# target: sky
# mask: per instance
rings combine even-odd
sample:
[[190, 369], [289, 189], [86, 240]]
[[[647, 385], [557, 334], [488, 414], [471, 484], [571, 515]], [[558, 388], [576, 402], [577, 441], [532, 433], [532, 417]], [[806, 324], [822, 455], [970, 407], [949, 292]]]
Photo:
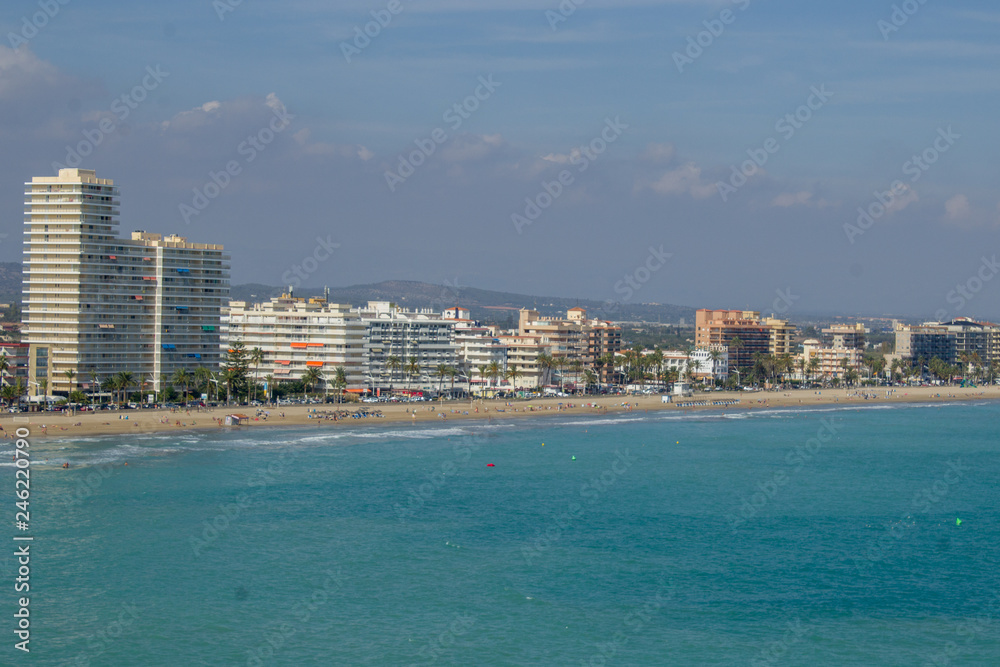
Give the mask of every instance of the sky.
[[393, 279], [570, 297], [715, 308], [747, 308], [794, 317], [796, 313], [892, 314], [926, 318], [965, 316], [1000, 321], [998, 145], [995, 117], [1000, 104], [1000, 12], [989, 2], [689, 0], [337, 0], [176, 0], [165, 4], [98, 0], [6, 0], [0, 9], [0, 212], [0, 261], [20, 259], [24, 181], [77, 165], [114, 180], [121, 190], [121, 229], [180, 234], [196, 242], [223, 243], [232, 256], [232, 282], [342, 286]]

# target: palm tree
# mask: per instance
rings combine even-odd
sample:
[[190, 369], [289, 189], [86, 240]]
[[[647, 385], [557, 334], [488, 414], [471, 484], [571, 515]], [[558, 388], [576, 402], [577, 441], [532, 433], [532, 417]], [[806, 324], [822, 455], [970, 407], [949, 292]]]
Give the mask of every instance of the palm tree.
[[258, 347], [253, 347], [248, 356], [248, 362], [254, 366], [254, 379], [253, 396], [255, 400], [256, 395], [258, 379], [259, 366], [264, 357], [264, 353], [262, 349]]
[[576, 388], [579, 382], [579, 377], [582, 372], [584, 368], [583, 362], [577, 358], [570, 363], [570, 367], [573, 372], [574, 376], [574, 387]]
[[390, 374], [390, 383], [392, 383], [394, 379], [393, 374], [401, 368], [402, 363], [399, 357], [395, 355], [390, 355], [387, 359], [385, 365]]
[[555, 361], [550, 354], [542, 352], [536, 358], [536, 363], [542, 371], [542, 386], [549, 384], [552, 372], [556, 366]]
[[226, 368], [221, 371], [220, 378], [220, 382], [226, 385], [227, 389], [227, 405], [231, 404], [232, 388], [240, 382], [241, 374], [239, 370], [235, 368]]
[[14, 386], [10, 384], [3, 386], [0, 390], [0, 397], [7, 402], [8, 407], [12, 406], [14, 401], [17, 397], [16, 391]]
[[711, 349], [709, 352], [709, 357], [711, 361], [711, 365], [712, 381], [713, 389], [716, 385], [716, 367], [717, 363], [721, 358], [721, 352], [715, 349]]
[[195, 385], [201, 390], [202, 386], [205, 388], [204, 394], [208, 395], [210, 392], [208, 386], [210, 384], [209, 380], [212, 379], [211, 371], [204, 367], [200, 367], [196, 368], [193, 374]]
[[565, 392], [565, 377], [563, 371], [566, 367], [568, 362], [566, 358], [563, 357], [553, 358], [553, 368], [559, 372], [559, 384], [560, 392]]
[[618, 361], [617, 356], [614, 352], [608, 352], [603, 358], [605, 365], [608, 369], [607, 380], [608, 384], [614, 384], [616, 378], [617, 364]]
[[14, 385], [15, 395], [18, 406], [20, 406], [21, 398], [25, 393], [26, 388], [22, 378], [16, 377]]
[[510, 382], [512, 390], [516, 391], [516, 387], [517, 379], [523, 376], [522, 372], [518, 370], [516, 364], [511, 364], [508, 368], [505, 374], [505, 378]]
[[416, 377], [418, 380], [421, 373], [421, 368], [417, 359], [412, 357], [406, 365], [405, 371], [408, 378]]
[[270, 374], [265, 376], [265, 382], [266, 386], [265, 397], [266, 402], [270, 402], [273, 395], [274, 376]]
[[94, 403], [94, 398], [95, 388], [99, 389], [98, 375], [96, 370], [91, 370], [90, 374], [91, 384], [91, 403]]
[[454, 387], [455, 379], [459, 372], [456, 368], [449, 366], [447, 369], [447, 373], [450, 378], [451, 386], [450, 391], [451, 397], [454, 397]]
[[478, 365], [477, 369], [479, 373], [480, 379], [481, 382], [485, 380], [487, 376], [488, 366], [486, 365]]
[[47, 406], [48, 404], [47, 396], [48, 380], [46, 377], [38, 381], [39, 390], [41, 391], [43, 403]]
[[439, 397], [441, 396], [443, 387], [443, 383], [444, 377], [448, 374], [449, 368], [446, 364], [439, 364], [436, 369], [436, 374], [439, 379]]
[[487, 376], [492, 382], [496, 386], [497, 379], [503, 374], [502, 370], [499, 363], [494, 361], [487, 366], [486, 371]]
[[127, 402], [128, 390], [134, 383], [134, 376], [132, 372], [128, 371], [121, 371], [117, 376], [119, 387], [122, 392], [123, 397], [122, 402]]
[[343, 391], [348, 387], [348, 381], [346, 371], [343, 366], [337, 366], [334, 370], [334, 385], [338, 392], [338, 402], [340, 402], [343, 395]]
[[310, 388], [322, 380], [322, 372], [316, 367], [308, 367], [304, 373], [301, 379], [303, 383], [305, 394], [308, 394]]
[[816, 356], [812, 356], [809, 361], [808, 366], [810, 377], [814, 376], [818, 371], [820, 367], [820, 359]]
[[585, 389], [586, 394], [590, 386], [597, 384], [599, 385], [599, 376], [591, 369], [586, 369], [584, 373], [585, 380], [586, 384]]
[[182, 402], [187, 402], [188, 388], [192, 381], [192, 375], [187, 369], [182, 367], [176, 370], [173, 376], [172, 381], [181, 387], [182, 391]]
[[75, 388], [74, 377], [75, 379], [76, 371], [73, 369], [68, 369], [63, 372], [68, 382], [68, 394], [73, 392]]

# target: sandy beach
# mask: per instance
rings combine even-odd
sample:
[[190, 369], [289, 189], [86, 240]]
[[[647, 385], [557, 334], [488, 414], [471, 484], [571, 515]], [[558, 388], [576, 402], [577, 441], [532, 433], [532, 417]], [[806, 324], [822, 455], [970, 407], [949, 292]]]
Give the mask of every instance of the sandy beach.
[[[593, 415], [633, 411], [750, 410], [768, 408], [819, 406], [827, 404], [847, 405], [908, 403], [1000, 399], [1000, 386], [975, 388], [939, 387], [805, 390], [754, 392], [708, 392], [665, 405], [659, 396], [593, 396], [516, 401], [480, 400], [439, 403], [406, 403], [299, 405], [260, 409], [270, 413], [267, 418], [255, 416], [259, 409], [251, 407], [221, 407], [197, 410], [139, 410], [80, 412], [73, 415], [53, 412], [38, 413], [2, 414], [0, 424], [9, 438], [17, 428], [26, 427], [33, 438], [57, 438], [171, 431], [237, 429], [300, 426], [326, 428], [393, 423], [427, 424], [458, 420], [515, 419], [558, 414]], [[353, 412], [358, 409], [382, 412], [382, 417], [328, 419], [322, 414], [342, 411]], [[247, 426], [224, 426], [224, 416], [236, 413], [252, 417]]]

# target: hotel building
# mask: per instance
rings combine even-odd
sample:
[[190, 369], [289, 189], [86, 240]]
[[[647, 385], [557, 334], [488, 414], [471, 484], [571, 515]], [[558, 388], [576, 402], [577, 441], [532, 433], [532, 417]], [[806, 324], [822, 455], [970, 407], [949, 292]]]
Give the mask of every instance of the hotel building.
[[[728, 348], [728, 367], [740, 369], [753, 366], [755, 354], [779, 356], [791, 354], [793, 349], [792, 339], [796, 328], [784, 320], [773, 318], [761, 319], [758, 311], [712, 310], [703, 309], [696, 312], [696, 332], [695, 347], [706, 350]], [[733, 346], [732, 341], [738, 338], [741, 344]]]
[[453, 322], [455, 329], [455, 340], [459, 363], [457, 368], [469, 385], [482, 383], [477, 381], [480, 367], [488, 367], [495, 362], [501, 369], [505, 369], [507, 362], [507, 348], [500, 340], [496, 328], [484, 326], [479, 322], [471, 319], [469, 309], [455, 307], [444, 311], [443, 318]]
[[546, 348], [546, 352], [555, 360], [564, 360], [570, 363], [580, 361], [585, 369], [599, 371], [599, 381], [607, 381], [615, 372], [612, 364], [605, 365], [601, 360], [609, 355], [613, 357], [621, 351], [621, 329], [608, 321], [588, 319], [586, 309], [577, 307], [568, 310], [565, 318], [542, 317], [538, 311], [527, 309], [520, 310], [517, 337], [537, 337]]
[[232, 300], [222, 318], [221, 352], [224, 356], [233, 343], [242, 342], [248, 352], [258, 347], [264, 355], [258, 367], [251, 366], [249, 370], [260, 378], [272, 375], [275, 382], [300, 380], [309, 368], [318, 368], [327, 383], [334, 381], [337, 367], [344, 368], [349, 388], [359, 388], [366, 384], [364, 375], [365, 325], [358, 314], [345, 305], [329, 304], [323, 299], [303, 299], [284, 295], [266, 303], [250, 304]]
[[[458, 348], [455, 341], [455, 323], [438, 312], [427, 309], [413, 311], [404, 309], [387, 302], [370, 302], [365, 306], [355, 310], [366, 327], [364, 347], [364, 366], [365, 380], [374, 387], [433, 388], [438, 384], [434, 376], [438, 365], [459, 367]], [[419, 373], [414, 374], [406, 369], [414, 360], [419, 368]], [[390, 361], [394, 358], [399, 361], [400, 368], [390, 367]]]
[[25, 185], [25, 228], [23, 294], [24, 339], [29, 345], [29, 393], [37, 394], [42, 380], [47, 381], [48, 393], [86, 389], [121, 372], [132, 372], [138, 390], [142, 383], [160, 390], [161, 379], [181, 368], [219, 368], [219, 315], [229, 293], [229, 257], [220, 245], [190, 243], [183, 237], [134, 232], [129, 239], [118, 238], [119, 192], [112, 180], [98, 178], [93, 170], [61, 169], [57, 177], [36, 177]]

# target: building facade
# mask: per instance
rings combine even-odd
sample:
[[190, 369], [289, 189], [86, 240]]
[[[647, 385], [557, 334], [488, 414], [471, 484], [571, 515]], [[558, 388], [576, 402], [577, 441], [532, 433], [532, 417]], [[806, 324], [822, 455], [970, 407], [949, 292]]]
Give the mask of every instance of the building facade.
[[184, 237], [134, 232], [129, 239], [118, 238], [119, 192], [112, 180], [98, 178], [93, 170], [63, 168], [56, 177], [36, 177], [25, 185], [25, 239], [23, 293], [24, 340], [30, 344], [29, 393], [35, 393], [45, 379], [49, 393], [85, 389], [122, 372], [132, 373], [136, 388], [147, 384], [158, 390], [162, 380], [181, 368], [192, 370], [201, 365], [215, 370], [219, 364], [219, 325], [222, 305], [228, 300], [230, 263], [221, 245], [189, 243]]
[[250, 304], [240, 301], [231, 301], [222, 319], [221, 354], [225, 354], [233, 343], [242, 342], [248, 352], [258, 347], [263, 355], [258, 368], [249, 368], [259, 379], [271, 375], [275, 383], [300, 380], [310, 368], [318, 368], [327, 388], [335, 380], [337, 369], [343, 368], [349, 389], [366, 387], [364, 368], [365, 336], [366, 328], [359, 315], [348, 306], [328, 303], [323, 299], [303, 299], [284, 295], [265, 303]]
[[430, 310], [407, 310], [386, 302], [369, 302], [366, 306], [355, 309], [365, 326], [364, 361], [365, 380], [374, 388], [431, 389], [438, 385], [433, 375], [439, 365], [458, 367], [458, 348], [455, 341], [455, 321], [444, 318], [442, 313]]

